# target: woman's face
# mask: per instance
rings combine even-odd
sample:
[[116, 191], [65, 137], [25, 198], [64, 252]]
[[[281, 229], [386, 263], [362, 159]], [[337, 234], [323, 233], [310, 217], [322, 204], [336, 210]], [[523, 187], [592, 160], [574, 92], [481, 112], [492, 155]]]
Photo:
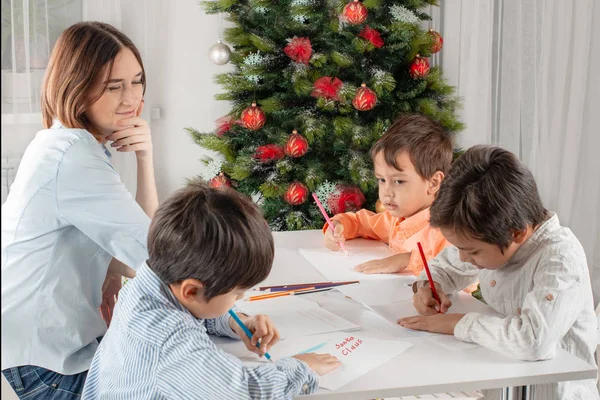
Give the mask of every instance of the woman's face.
[[117, 123], [122, 120], [136, 116], [143, 96], [142, 73], [142, 68], [132, 51], [127, 48], [123, 48], [117, 55], [114, 61], [112, 70], [109, 77], [107, 70], [104, 74], [103, 78], [98, 84], [102, 88], [107, 84], [106, 89], [98, 100], [90, 106], [85, 115], [103, 138], [122, 128], [118, 128]]

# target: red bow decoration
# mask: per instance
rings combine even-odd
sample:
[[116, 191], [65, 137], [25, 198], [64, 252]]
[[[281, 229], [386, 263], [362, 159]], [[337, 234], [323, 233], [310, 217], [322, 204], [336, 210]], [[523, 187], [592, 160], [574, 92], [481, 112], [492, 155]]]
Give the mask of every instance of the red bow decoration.
[[338, 100], [338, 95], [339, 91], [343, 85], [342, 81], [336, 77], [332, 78], [327, 76], [317, 79], [313, 85], [314, 91], [310, 94], [314, 97], [323, 97], [329, 100]]
[[354, 186], [344, 186], [339, 186], [339, 194], [331, 196], [327, 201], [332, 214], [334, 214], [349, 212], [355, 212], [361, 209], [366, 200], [365, 197], [359, 188]]
[[230, 130], [237, 122], [231, 116], [227, 115], [216, 120], [217, 127], [216, 134], [216, 135], [220, 137], [222, 136]]
[[384, 42], [380, 34], [377, 30], [370, 28], [367, 24], [358, 36], [367, 40], [375, 47], [377, 48], [381, 48], [384, 44]]
[[312, 54], [312, 48], [311, 43], [309, 38], [299, 37], [294, 37], [284, 49], [284, 52], [294, 61], [299, 63], [308, 64]]
[[284, 151], [282, 147], [275, 144], [269, 144], [260, 146], [256, 149], [255, 158], [261, 162], [264, 163], [276, 160], [282, 159], [285, 155]]

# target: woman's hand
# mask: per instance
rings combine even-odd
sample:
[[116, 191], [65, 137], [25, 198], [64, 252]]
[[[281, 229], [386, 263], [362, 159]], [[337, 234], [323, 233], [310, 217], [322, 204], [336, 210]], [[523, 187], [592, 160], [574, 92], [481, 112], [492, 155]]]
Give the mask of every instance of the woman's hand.
[[117, 123], [120, 128], [107, 137], [107, 140], [112, 141], [111, 147], [116, 148], [116, 151], [123, 152], [130, 152], [135, 151], [138, 158], [149, 158], [152, 154], [152, 146], [151, 133], [148, 124], [144, 119], [140, 118], [144, 105], [144, 101], [142, 100], [135, 116], [127, 119], [122, 120]]

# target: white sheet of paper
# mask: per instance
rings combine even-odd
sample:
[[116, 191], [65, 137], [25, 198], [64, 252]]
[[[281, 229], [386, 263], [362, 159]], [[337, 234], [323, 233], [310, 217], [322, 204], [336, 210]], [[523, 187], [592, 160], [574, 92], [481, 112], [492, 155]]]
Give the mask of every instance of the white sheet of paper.
[[362, 282], [358, 284], [338, 287], [337, 290], [350, 297], [354, 300], [367, 306], [379, 305], [383, 305], [405, 300], [410, 300], [413, 296], [412, 288], [410, 287], [416, 278], [412, 275], [402, 276], [398, 279], [373, 282]]
[[434, 333], [422, 331], [413, 330], [405, 328], [397, 324], [397, 321], [401, 318], [419, 315], [418, 314], [411, 300], [404, 300], [392, 303], [381, 305], [368, 306], [373, 311], [384, 318], [389, 322], [397, 327], [398, 331], [402, 333], [400, 336], [415, 337], [420, 337], [438, 335]]
[[250, 302], [242, 300], [236, 303], [236, 307], [242, 311], [249, 314], [263, 314], [268, 315], [276, 327], [279, 331], [282, 338], [286, 338], [342, 331], [359, 330], [360, 326], [355, 324], [328, 311], [322, 308], [315, 302], [303, 299], [298, 296], [287, 296]]
[[383, 243], [371, 240], [357, 239], [345, 242], [346, 249], [349, 253], [348, 257], [341, 251], [337, 252], [333, 252], [325, 248], [319, 249], [311, 249], [299, 248], [298, 252], [322, 274], [327, 279], [333, 281], [344, 281], [357, 280], [361, 281], [376, 280], [384, 280], [397, 279], [403, 275], [396, 274], [366, 274], [354, 271], [353, 268], [357, 265], [373, 260], [385, 258], [397, 254], [391, 250]]
[[286, 357], [305, 352], [328, 353], [336, 356], [343, 363], [339, 368], [326, 375], [321, 377], [319, 386], [326, 389], [335, 390], [378, 367], [410, 348], [414, 345], [408, 342], [384, 340], [374, 338], [363, 332], [353, 332], [351, 333], [340, 333], [293, 338], [281, 342], [271, 349], [271, 355], [276, 358]]
[[342, 365], [337, 369], [326, 375], [321, 377], [319, 386], [326, 389], [335, 390], [357, 378], [382, 365], [394, 358], [412, 346], [412, 344], [407, 342], [382, 340], [362, 335], [359, 332], [345, 335], [339, 335], [318, 351], [321, 353], [329, 353], [335, 355], [341, 361]]
[[[302, 296], [285, 296], [255, 301], [240, 300], [235, 303], [236, 307], [248, 314], [264, 314], [268, 315], [272, 313], [279, 313], [285, 310], [290, 311], [297, 311], [317, 308], [320, 306], [315, 302], [307, 299]], [[246, 292], [246, 298], [263, 294], [267, 292], [257, 292]]]

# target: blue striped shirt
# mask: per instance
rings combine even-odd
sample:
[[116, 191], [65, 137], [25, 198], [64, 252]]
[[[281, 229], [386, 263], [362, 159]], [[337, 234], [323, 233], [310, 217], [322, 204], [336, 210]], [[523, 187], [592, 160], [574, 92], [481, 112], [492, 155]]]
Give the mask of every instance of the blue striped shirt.
[[290, 399], [299, 394], [310, 394], [318, 388], [318, 375], [303, 362], [294, 358], [283, 358], [276, 362], [252, 368], [244, 367], [239, 359], [219, 349], [209, 338], [209, 334], [238, 338], [229, 325], [229, 315], [205, 320], [196, 319], [174, 296], [167, 285], [162, 282], [147, 265], [143, 264], [138, 270], [136, 278], [127, 283], [120, 292], [112, 322], [94, 357], [87, 378], [82, 398], [89, 399]]

